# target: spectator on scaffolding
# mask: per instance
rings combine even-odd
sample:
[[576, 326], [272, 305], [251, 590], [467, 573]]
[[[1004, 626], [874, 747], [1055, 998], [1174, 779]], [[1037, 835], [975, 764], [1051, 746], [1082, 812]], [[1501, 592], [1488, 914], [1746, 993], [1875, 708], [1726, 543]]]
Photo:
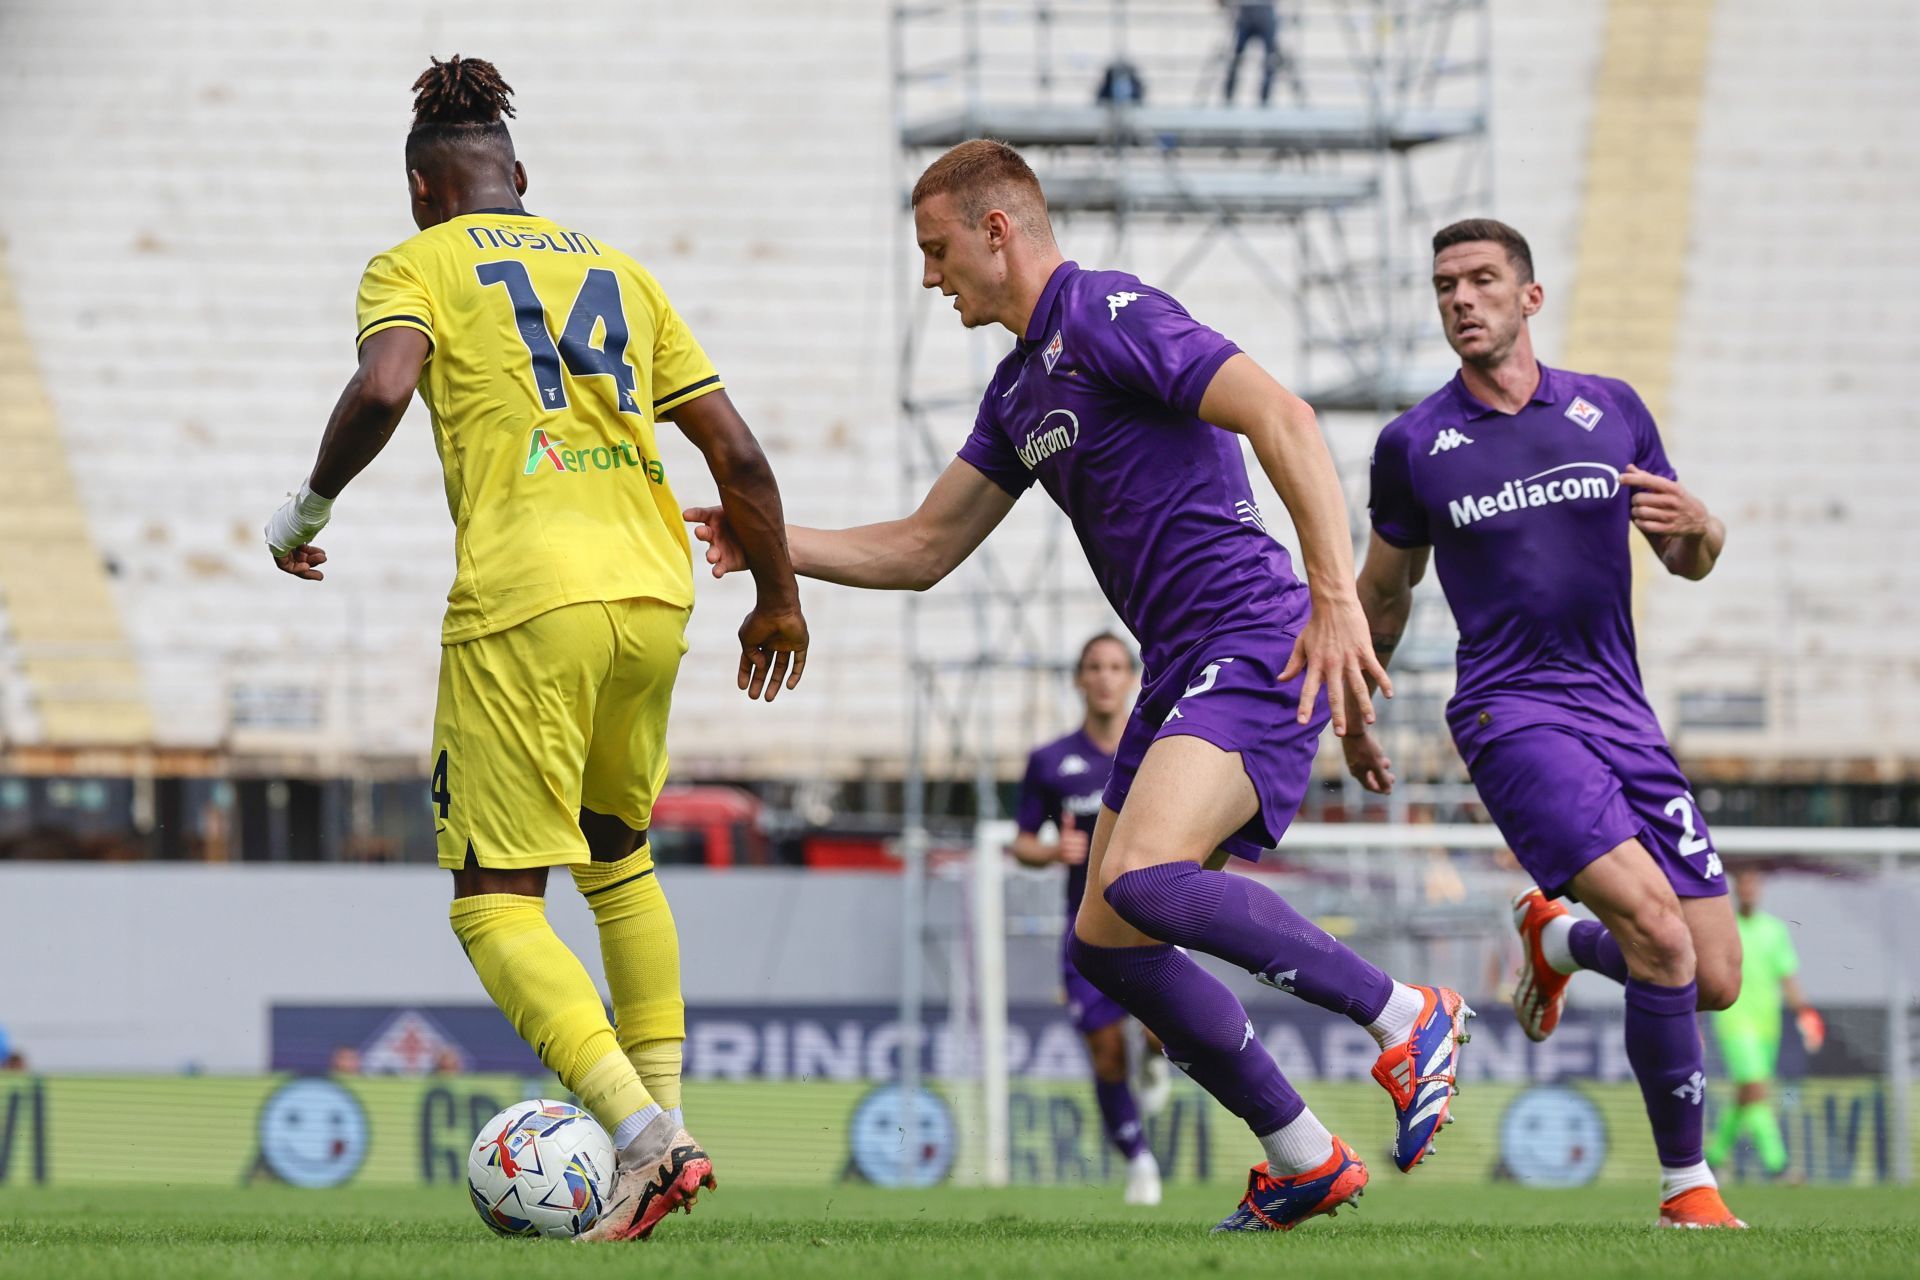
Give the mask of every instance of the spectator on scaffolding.
[[1096, 94], [1096, 101], [1102, 105], [1139, 105], [1145, 101], [1145, 85], [1137, 66], [1124, 57], [1116, 57], [1106, 68]]
[[1264, 49], [1258, 102], [1264, 107], [1268, 104], [1274, 80], [1282, 59], [1279, 42], [1277, 4], [1270, 2], [1242, 2], [1238, 0], [1221, 0], [1222, 7], [1230, 11], [1233, 18], [1233, 47], [1229, 58], [1224, 87], [1224, 99], [1229, 106], [1234, 100], [1240, 66], [1247, 47], [1257, 41]]

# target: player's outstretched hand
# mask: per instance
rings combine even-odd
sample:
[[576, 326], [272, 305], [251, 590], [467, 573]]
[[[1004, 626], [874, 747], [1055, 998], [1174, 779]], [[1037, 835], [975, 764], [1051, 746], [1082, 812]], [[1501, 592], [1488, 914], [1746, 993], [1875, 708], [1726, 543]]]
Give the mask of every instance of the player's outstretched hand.
[[1061, 818], [1057, 851], [1058, 861], [1067, 866], [1077, 866], [1085, 863], [1089, 852], [1089, 833], [1078, 828], [1072, 813], [1064, 813]]
[[746, 556], [732, 534], [722, 505], [706, 507], [691, 507], [683, 510], [683, 519], [694, 525], [694, 535], [707, 545], [704, 558], [712, 567], [712, 575], [718, 579], [729, 573], [742, 571], [747, 568]]
[[293, 576], [314, 581], [321, 581], [325, 577], [318, 567], [327, 562], [327, 555], [320, 547], [309, 544], [304, 544], [294, 548], [285, 555], [276, 558], [275, 563], [279, 569]]
[[1647, 534], [1693, 537], [1705, 535], [1711, 525], [1706, 505], [1676, 481], [1629, 465], [1621, 476], [1621, 483], [1636, 490], [1631, 500], [1631, 517], [1635, 526]]
[[1324, 687], [1328, 700], [1335, 734], [1345, 738], [1350, 731], [1361, 732], [1376, 719], [1368, 686], [1369, 677], [1387, 698], [1393, 697], [1390, 679], [1374, 653], [1368, 621], [1356, 596], [1316, 602], [1279, 680], [1286, 683], [1305, 670], [1297, 722], [1307, 724], [1312, 716], [1316, 697]]
[[1826, 1040], [1826, 1027], [1823, 1016], [1814, 1008], [1807, 1006], [1797, 1011], [1795, 1016], [1797, 1029], [1806, 1052], [1810, 1055], [1819, 1053]]
[[1391, 770], [1391, 763], [1378, 742], [1370, 733], [1363, 732], [1358, 735], [1348, 735], [1341, 740], [1349, 772], [1370, 792], [1383, 795], [1391, 793], [1395, 780]]
[[791, 689], [799, 683], [805, 668], [809, 641], [807, 625], [797, 602], [789, 604], [757, 606], [743, 623], [738, 633], [742, 651], [738, 675], [738, 686], [752, 699], [774, 700], [782, 686]]

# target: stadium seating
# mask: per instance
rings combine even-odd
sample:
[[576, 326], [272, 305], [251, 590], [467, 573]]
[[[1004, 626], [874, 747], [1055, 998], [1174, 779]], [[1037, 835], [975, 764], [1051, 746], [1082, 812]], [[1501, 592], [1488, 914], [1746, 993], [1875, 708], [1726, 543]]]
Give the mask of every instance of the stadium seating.
[[[624, 246], [653, 267], [707, 345], [775, 459], [794, 520], [834, 524], [890, 516], [904, 507], [892, 397], [896, 301], [912, 281], [898, 218], [883, 5], [753, 3], [543, 13], [489, 0], [434, 21], [365, 0], [275, 8], [276, 51], [265, 67], [225, 5], [37, 2], [10, 6], [0, 44], [0, 164], [11, 177], [0, 233], [0, 379], [43, 389], [72, 483], [0, 518], [0, 531], [30, 527], [37, 573], [61, 585], [47, 605], [0, 576], [0, 731], [17, 740], [113, 740], [147, 731], [164, 743], [418, 754], [430, 715], [450, 530], [422, 411], [348, 495], [324, 541], [336, 560], [322, 588], [281, 579], [261, 552], [259, 526], [304, 470], [350, 360], [354, 280], [366, 257], [409, 234], [399, 159], [411, 81], [430, 52], [494, 56], [520, 94], [516, 137], [533, 177], [528, 204]], [[1920, 40], [1902, 0], [1714, 5], [1702, 84], [1664, 423], [1674, 461], [1733, 527], [1726, 565], [1709, 585], [1651, 582], [1642, 596], [1647, 676], [1669, 718], [1684, 693], [1761, 693], [1760, 728], [1680, 729], [1697, 749], [1746, 758], [1920, 754], [1920, 695], [1910, 674], [1920, 535], [1908, 514], [1920, 432], [1899, 376], [1920, 357], [1920, 270], [1905, 217], [1920, 184], [1920, 121], [1905, 86]], [[899, 757], [906, 716], [898, 598], [817, 588], [807, 594], [817, 645], [804, 697], [753, 710], [737, 705], [729, 646], [750, 589], [704, 581], [673, 737], [680, 761], [733, 772], [848, 771]], [[1609, 6], [1497, 6], [1495, 94], [1527, 98], [1495, 134], [1498, 210], [1532, 234], [1550, 299], [1537, 336], [1549, 361], [1565, 353], [1569, 304], [1610, 282], [1575, 278], [1591, 181], [1587, 135]], [[1197, 270], [1185, 298], [1285, 376], [1293, 322], [1225, 263]], [[1355, 495], [1373, 419], [1328, 423]], [[711, 496], [696, 454], [668, 439], [669, 474], [687, 502]], [[10, 404], [0, 430], [11, 468], [43, 428]], [[1128, 244], [1145, 275], [1185, 246], [1147, 232]], [[119, 691], [68, 716], [60, 691], [78, 684]], [[1091, 229], [1066, 247], [1097, 257], [1109, 240]]]

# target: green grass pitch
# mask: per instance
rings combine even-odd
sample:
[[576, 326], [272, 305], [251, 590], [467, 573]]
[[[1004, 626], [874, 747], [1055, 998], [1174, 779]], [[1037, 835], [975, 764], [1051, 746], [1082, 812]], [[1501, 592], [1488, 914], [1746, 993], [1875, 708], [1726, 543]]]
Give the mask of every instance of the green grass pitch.
[[1729, 1201], [1758, 1228], [1747, 1233], [1654, 1231], [1652, 1190], [1613, 1185], [1574, 1192], [1529, 1191], [1508, 1186], [1432, 1187], [1377, 1175], [1361, 1212], [1312, 1221], [1289, 1235], [1210, 1237], [1205, 1228], [1232, 1206], [1222, 1190], [1176, 1187], [1158, 1210], [1127, 1210], [1113, 1188], [891, 1192], [865, 1188], [709, 1192], [693, 1215], [672, 1217], [648, 1244], [596, 1246], [492, 1238], [454, 1190], [298, 1192], [280, 1188], [187, 1191], [6, 1188], [0, 1195], [0, 1278], [172, 1280], [205, 1277], [576, 1277], [666, 1274], [703, 1280], [740, 1277], [934, 1280], [939, 1277], [1200, 1277], [1511, 1276], [1542, 1280], [1607, 1276], [1913, 1276], [1920, 1267], [1920, 1192], [1892, 1188], [1735, 1187]]

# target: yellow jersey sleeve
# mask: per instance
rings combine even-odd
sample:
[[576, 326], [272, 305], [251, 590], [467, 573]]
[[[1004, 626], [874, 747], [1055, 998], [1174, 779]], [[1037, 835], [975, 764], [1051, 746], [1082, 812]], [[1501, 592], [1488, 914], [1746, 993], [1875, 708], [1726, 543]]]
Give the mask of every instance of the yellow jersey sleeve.
[[434, 342], [434, 312], [431, 297], [415, 265], [399, 250], [392, 250], [374, 257], [363, 273], [358, 292], [356, 349], [374, 334], [394, 327], [411, 327], [425, 334], [432, 349]]
[[643, 268], [637, 268], [654, 322], [654, 338], [651, 355], [651, 385], [656, 394], [652, 404], [655, 417], [667, 417], [677, 407], [701, 396], [723, 388], [724, 384], [711, 362], [655, 278]]

